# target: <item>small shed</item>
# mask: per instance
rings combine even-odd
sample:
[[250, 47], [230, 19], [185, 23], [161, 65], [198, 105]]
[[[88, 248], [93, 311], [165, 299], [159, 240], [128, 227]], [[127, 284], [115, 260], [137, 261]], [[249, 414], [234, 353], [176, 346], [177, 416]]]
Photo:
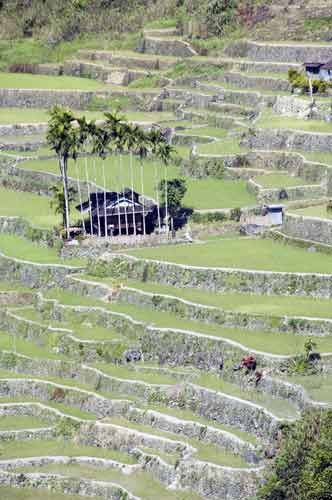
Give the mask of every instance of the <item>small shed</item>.
[[284, 205], [267, 205], [263, 208], [265, 208], [271, 225], [282, 225], [283, 221], [283, 215]]
[[332, 60], [324, 62], [310, 62], [304, 63], [304, 66], [307, 76], [315, 80], [317, 80], [332, 81]]

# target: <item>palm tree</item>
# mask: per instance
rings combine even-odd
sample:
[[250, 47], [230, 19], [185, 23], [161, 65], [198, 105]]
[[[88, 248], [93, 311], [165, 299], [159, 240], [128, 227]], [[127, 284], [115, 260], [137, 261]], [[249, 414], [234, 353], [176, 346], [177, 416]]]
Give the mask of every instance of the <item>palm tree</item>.
[[58, 158], [61, 178], [63, 186], [64, 200], [64, 228], [68, 239], [70, 235], [69, 204], [68, 169], [68, 163], [69, 159], [76, 159], [79, 151], [86, 139], [85, 131], [86, 129], [86, 123], [85, 118], [82, 118], [79, 123], [71, 111], [63, 107], [55, 106], [50, 113], [50, 118], [46, 137], [49, 145], [55, 152]]
[[81, 187], [79, 171], [77, 160], [75, 160], [76, 177], [77, 181], [77, 190], [79, 197], [79, 201], [81, 209], [81, 217], [82, 227], [84, 235], [86, 234], [85, 220], [84, 215], [82, 209], [83, 202], [82, 198]]
[[[53, 208], [55, 213], [61, 215], [63, 227], [67, 227], [65, 225], [67, 215], [65, 198], [64, 191], [62, 183], [58, 183], [50, 187], [50, 189], [52, 196], [50, 203], [51, 208]], [[67, 192], [68, 198], [69, 210], [70, 212], [70, 204], [75, 201], [77, 193], [76, 189], [70, 186]]]
[[161, 160], [164, 165], [164, 185], [165, 193], [164, 191], [165, 210], [166, 230], [169, 231], [169, 227], [168, 220], [169, 217], [168, 212], [168, 192], [167, 171], [167, 167], [174, 151], [174, 149], [167, 141], [166, 137], [161, 130], [156, 129], [152, 129], [150, 133], [150, 137], [151, 151], [154, 156], [160, 160]]
[[98, 234], [99, 238], [101, 235], [100, 216], [99, 207], [98, 184], [97, 186], [97, 174], [96, 161], [94, 157], [93, 162], [94, 169], [95, 187], [96, 202], [97, 214], [97, 218]]

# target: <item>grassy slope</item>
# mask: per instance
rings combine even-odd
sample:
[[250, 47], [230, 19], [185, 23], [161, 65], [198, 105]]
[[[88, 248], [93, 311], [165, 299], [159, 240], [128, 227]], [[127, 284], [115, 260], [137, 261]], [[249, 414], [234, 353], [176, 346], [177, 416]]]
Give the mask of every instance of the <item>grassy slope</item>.
[[[86, 298], [82, 301], [79, 296], [58, 289], [54, 289], [47, 292], [48, 298], [56, 298], [62, 303], [69, 305], [93, 305], [105, 307], [112, 311], [127, 314], [137, 320], [163, 328], [172, 328], [198, 332], [208, 335], [225, 338], [239, 342], [248, 347], [248, 350], [253, 349], [268, 352], [275, 354], [295, 354], [303, 351], [306, 338], [305, 336], [298, 336], [288, 333], [274, 333], [268, 334], [264, 331], [252, 331], [243, 329], [229, 328], [221, 328], [220, 326], [181, 319], [172, 314], [153, 310], [127, 304], [119, 304], [115, 303], [105, 306], [104, 302], [90, 300]], [[332, 338], [326, 337], [317, 339], [319, 352], [332, 352]]]
[[291, 296], [290, 297], [282, 296], [273, 296], [248, 294], [222, 293], [219, 294], [192, 288], [181, 288], [158, 284], [160, 283], [129, 281], [124, 284], [137, 289], [158, 294], [169, 294], [183, 299], [202, 304], [219, 307], [223, 309], [246, 313], [254, 313], [281, 316], [285, 315], [306, 316], [314, 316], [332, 318], [332, 312], [330, 300]]
[[[47, 122], [49, 119], [49, 114], [48, 110], [35, 108], [31, 109], [19, 108], [1, 108], [0, 113], [0, 124], [31, 123], [38, 123]], [[148, 112], [132, 111], [123, 113], [126, 118], [131, 121], [159, 121], [168, 120], [173, 118], [173, 114], [165, 112]], [[95, 111], [75, 111], [75, 115], [80, 116], [86, 116], [86, 118], [90, 120], [103, 118], [103, 112]], [[1, 78], [1, 72], [0, 74], [0, 80]]]
[[222, 240], [204, 244], [181, 245], [170, 247], [149, 248], [133, 250], [126, 252], [137, 257], [161, 260], [194, 266], [225, 267], [292, 272], [305, 272], [332, 273], [332, 257], [328, 255], [319, 253], [309, 253], [304, 250], [265, 239], [239, 239]]
[[6, 234], [0, 234], [0, 252], [7, 256], [43, 264], [57, 264], [79, 266], [84, 266], [84, 261], [79, 259], [67, 259], [65, 260], [60, 258], [56, 249], [37, 245], [37, 244], [14, 235]]
[[58, 76], [38, 75], [15, 73], [10, 73], [0, 72], [0, 88], [38, 89], [59, 90], [88, 90], [107, 89], [107, 86], [101, 82], [92, 79], [66, 76]]
[[19, 216], [23, 217], [29, 221], [34, 225], [40, 227], [51, 228], [60, 224], [60, 217], [54, 214], [54, 210], [51, 209], [50, 204], [50, 199], [44, 196], [40, 196], [34, 193], [14, 191], [0, 187], [0, 216]]
[[261, 116], [255, 125], [258, 128], [269, 128], [292, 129], [302, 130], [304, 131], [311, 132], [332, 133], [332, 125], [331, 123], [318, 120], [306, 120], [283, 116], [273, 113], [273, 111], [267, 109], [263, 111]]
[[[222, 180], [210, 178], [198, 180], [187, 178], [187, 183], [188, 191], [185, 197], [184, 204], [189, 207], [193, 207], [197, 209], [202, 209], [225, 208], [239, 206], [246, 206], [255, 204], [255, 198], [246, 191], [246, 183], [243, 181], [238, 181]], [[124, 155], [122, 158], [113, 156], [106, 159], [105, 164], [106, 184], [109, 189], [115, 190], [119, 187], [127, 186], [131, 186], [131, 180], [130, 157]], [[149, 196], [156, 198], [156, 187], [165, 174], [163, 168], [157, 163], [157, 170], [155, 173], [155, 163], [148, 160], [144, 162], [144, 192]], [[52, 172], [58, 174], [58, 165], [56, 160], [39, 161], [35, 160], [31, 160], [20, 164], [20, 168]], [[142, 192], [140, 169], [140, 163], [137, 158], [133, 158], [134, 187], [140, 192]], [[97, 169], [97, 184], [103, 186], [103, 179], [101, 162], [98, 158], [96, 161]], [[85, 167], [85, 159], [80, 159], [77, 163], [79, 171], [79, 177], [84, 180], [86, 179]], [[174, 166], [168, 166], [168, 179], [180, 176], [179, 168]], [[76, 178], [76, 166], [70, 161], [69, 170], [69, 175]], [[93, 174], [94, 170], [91, 159], [89, 164], [90, 180], [96, 180]], [[119, 166], [121, 161], [122, 168]]]
[[[86, 496], [75, 495], [69, 494], [63, 494], [49, 491], [45, 489], [37, 490], [36, 488], [30, 489], [26, 488], [22, 489], [7, 487], [0, 487], [0, 498], [3, 500], [86, 500]], [[99, 497], [95, 497], [95, 500], [103, 500]]]
[[[68, 465], [64, 466], [58, 465], [49, 465], [37, 468], [41, 472], [59, 473], [68, 476], [79, 478], [88, 478], [103, 481], [107, 481], [115, 483], [127, 489], [132, 493], [146, 500], [201, 500], [196, 494], [191, 492], [175, 491], [168, 490], [155, 480], [154, 480], [150, 474], [143, 472], [138, 472], [128, 475], [115, 470], [109, 469], [107, 471], [88, 466]], [[36, 468], [20, 469], [23, 471], [36, 471]]]
[[262, 175], [254, 178], [254, 181], [261, 185], [264, 188], [277, 188], [288, 187], [303, 186], [309, 183], [303, 179], [285, 174], [269, 174], [267, 175]]
[[326, 207], [325, 205], [316, 205], [318, 206], [314, 206], [296, 210], [292, 210], [292, 213], [299, 215], [306, 216], [317, 217], [325, 219], [330, 219], [332, 218], [332, 214], [331, 212], [327, 212]]

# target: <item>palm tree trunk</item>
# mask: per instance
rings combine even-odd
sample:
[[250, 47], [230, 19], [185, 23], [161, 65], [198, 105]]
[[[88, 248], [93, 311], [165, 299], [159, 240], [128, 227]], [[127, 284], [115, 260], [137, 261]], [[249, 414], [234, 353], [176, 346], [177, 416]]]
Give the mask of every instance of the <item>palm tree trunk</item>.
[[134, 182], [133, 163], [133, 156], [131, 151], [130, 153], [130, 170], [131, 182], [132, 200], [133, 208], [132, 206], [133, 216], [133, 227], [134, 235], [136, 236], [137, 233], [136, 228], [135, 209], [134, 190]]
[[64, 214], [65, 218], [64, 222], [64, 226], [66, 233], [67, 238], [69, 239], [70, 235], [69, 207], [68, 192], [68, 185], [67, 164], [67, 160], [61, 156], [60, 161], [60, 167], [63, 184], [64, 195], [65, 209]]
[[[127, 207], [125, 203], [124, 208], [125, 218], [126, 234], [128, 237], [129, 233], [128, 228], [128, 224]], [[120, 172], [122, 182], [123, 180], [123, 165], [122, 161], [123, 159], [121, 154], [120, 156]], [[123, 181], [122, 184], [122, 190], [124, 194], [124, 189], [125, 187]]]
[[142, 206], [143, 224], [143, 234], [145, 237], [146, 233], [145, 214], [145, 207], [144, 188], [144, 172], [143, 161], [141, 161], [141, 181], [142, 199]]
[[[83, 203], [82, 199], [81, 186], [80, 187], [79, 172], [78, 163], [75, 159], [76, 174], [77, 180], [77, 186], [79, 197], [79, 201], [81, 208]], [[81, 215], [82, 225], [84, 235], [86, 234], [85, 219], [82, 210], [80, 211]]]
[[154, 173], [156, 192], [156, 199], [157, 207], [158, 225], [159, 233], [161, 233], [161, 224], [160, 211], [159, 192], [158, 173], [156, 162], [154, 164]]
[[92, 236], [93, 234], [93, 229], [92, 214], [91, 205], [90, 192], [90, 188], [88, 172], [88, 165], [87, 158], [85, 158], [85, 171], [87, 186], [88, 195], [89, 205], [89, 209], [90, 227], [90, 232]]
[[98, 237], [102, 236], [101, 235], [100, 217], [99, 208], [99, 199], [98, 195], [97, 178], [97, 174], [96, 161], [95, 159], [93, 160], [94, 170], [95, 181], [96, 199], [97, 215], [98, 233]]
[[[118, 227], [119, 235], [122, 235], [121, 220], [121, 214], [119, 202], [119, 196], [120, 182], [119, 175], [119, 171], [118, 169], [117, 182], [117, 195], [118, 213]], [[119, 166], [119, 163], [118, 164]]]
[[108, 237], [107, 220], [107, 214], [106, 199], [107, 201], [106, 194], [106, 182], [105, 171], [105, 167], [104, 160], [102, 160], [102, 167], [104, 191], [104, 206], [105, 232], [105, 237]]
[[167, 170], [167, 166], [165, 163], [164, 167], [164, 171], [165, 187], [165, 211], [166, 227], [166, 231], [168, 234], [169, 230], [168, 213], [168, 189]]

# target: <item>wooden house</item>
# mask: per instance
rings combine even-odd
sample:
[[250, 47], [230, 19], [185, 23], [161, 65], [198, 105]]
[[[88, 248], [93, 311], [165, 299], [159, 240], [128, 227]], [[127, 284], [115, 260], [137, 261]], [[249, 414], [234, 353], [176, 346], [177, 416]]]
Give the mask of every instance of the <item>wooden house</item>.
[[145, 198], [142, 200], [138, 193], [126, 187], [123, 192], [96, 192], [90, 193], [90, 199], [76, 207], [80, 212], [87, 215], [85, 222], [86, 231], [91, 233], [91, 229], [90, 216], [92, 223], [92, 230], [93, 234], [100, 234], [105, 237], [105, 229], [107, 225], [107, 235], [117, 235], [134, 234], [136, 229], [136, 234], [144, 234], [144, 224], [147, 235], [154, 230], [158, 217], [157, 206], [151, 201]]

